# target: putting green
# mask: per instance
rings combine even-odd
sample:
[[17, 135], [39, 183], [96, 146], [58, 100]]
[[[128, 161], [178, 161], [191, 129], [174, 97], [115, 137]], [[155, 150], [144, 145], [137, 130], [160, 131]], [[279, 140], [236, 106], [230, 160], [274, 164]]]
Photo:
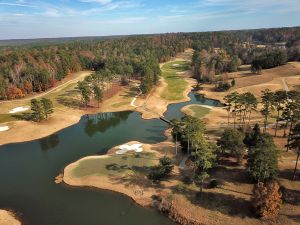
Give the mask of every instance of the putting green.
[[201, 118], [208, 114], [211, 110], [210, 108], [209, 110], [209, 108], [198, 105], [191, 105], [186, 107], [185, 107], [182, 109], [184, 113], [189, 114], [187, 115], [193, 116], [197, 118]]

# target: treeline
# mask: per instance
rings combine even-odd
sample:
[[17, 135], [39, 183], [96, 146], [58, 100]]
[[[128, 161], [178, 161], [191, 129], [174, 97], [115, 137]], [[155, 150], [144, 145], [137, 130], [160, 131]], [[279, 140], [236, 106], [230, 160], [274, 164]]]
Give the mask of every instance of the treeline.
[[194, 34], [192, 38], [193, 42], [192, 46], [195, 51], [193, 56], [192, 65], [194, 69], [194, 77], [200, 82], [220, 82], [220, 76], [215, 76], [218, 75], [237, 71], [239, 66], [243, 64], [252, 64], [252, 68], [253, 72], [259, 72], [263, 69], [271, 68], [285, 64], [289, 61], [300, 61], [300, 33], [299, 28], [283, 28], [281, 29], [270, 29], [239, 31], [217, 32], [206, 33], [202, 36], [198, 34]]
[[27, 94], [44, 91], [52, 87], [68, 74], [82, 70], [90, 70], [109, 69], [114, 75], [131, 76], [142, 76], [146, 91], [157, 81], [160, 72], [159, 63], [167, 60], [174, 56], [179, 52], [185, 51], [183, 50], [191, 44], [180, 36], [169, 34], [168, 35], [130, 37], [121, 39], [85, 41], [45, 46], [24, 48], [6, 48], [0, 52], [0, 99], [9, 99], [20, 98]]
[[276, 50], [267, 51], [257, 56], [252, 62], [251, 68], [252, 72], [256, 73], [260, 73], [262, 69], [266, 69], [273, 68], [278, 66], [283, 65], [287, 63], [287, 53], [285, 50], [275, 49]]
[[240, 64], [249, 64], [260, 55], [264, 54], [265, 50], [256, 48], [254, 43], [267, 43], [273, 45], [284, 41], [288, 60], [298, 60], [300, 53], [300, 27], [289, 28], [234, 31], [192, 33], [184, 33], [122, 37], [110, 39], [74, 40], [64, 43], [55, 43], [16, 47], [1, 47], [0, 52], [0, 99], [10, 99], [21, 98], [27, 94], [44, 91], [54, 86], [59, 81], [69, 74], [82, 70], [90, 70], [109, 69], [112, 74], [123, 76], [139, 76], [142, 81], [141, 88], [145, 94], [157, 81], [160, 73], [159, 64], [168, 60], [188, 47], [192, 47], [195, 51], [193, 62], [196, 77], [200, 80], [213, 80], [216, 74], [236, 71]]

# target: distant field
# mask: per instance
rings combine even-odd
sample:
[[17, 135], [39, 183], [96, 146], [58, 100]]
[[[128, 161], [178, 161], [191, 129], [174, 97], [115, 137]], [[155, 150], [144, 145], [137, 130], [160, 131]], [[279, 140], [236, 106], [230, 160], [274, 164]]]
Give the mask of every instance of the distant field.
[[185, 61], [174, 61], [164, 65], [162, 68], [162, 76], [167, 84], [168, 85], [164, 92], [162, 93], [161, 97], [167, 100], [180, 100], [184, 98], [183, 94], [185, 90], [187, 87], [188, 83], [186, 82], [181, 74], [175, 74], [178, 73], [183, 72], [188, 70], [189, 68], [189, 62]]

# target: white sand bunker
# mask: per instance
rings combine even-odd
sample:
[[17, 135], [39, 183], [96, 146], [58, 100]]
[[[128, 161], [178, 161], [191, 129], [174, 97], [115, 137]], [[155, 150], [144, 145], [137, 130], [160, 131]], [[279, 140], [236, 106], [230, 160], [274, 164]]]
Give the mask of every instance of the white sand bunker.
[[116, 151], [116, 154], [124, 154], [128, 152], [129, 151], [142, 152], [143, 150], [142, 145], [144, 144], [134, 144], [130, 145], [124, 144], [126, 145], [122, 145], [118, 148], [121, 150]]
[[175, 67], [179, 66], [179, 64], [174, 64], [171, 66]]
[[19, 112], [26, 111], [30, 108], [26, 107], [17, 107], [9, 111], [10, 115], [11, 114]]
[[0, 132], [6, 131], [10, 129], [9, 128], [8, 126], [0, 126]]
[[181, 75], [187, 73], [183, 71], [184, 72], [176, 72], [177, 75]]

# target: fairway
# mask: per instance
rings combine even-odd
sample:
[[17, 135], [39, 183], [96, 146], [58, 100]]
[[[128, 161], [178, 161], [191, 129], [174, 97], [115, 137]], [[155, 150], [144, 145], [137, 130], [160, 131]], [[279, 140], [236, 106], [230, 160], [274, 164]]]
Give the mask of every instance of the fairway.
[[[79, 92], [76, 90], [77, 82], [84, 79], [84, 77], [92, 73], [87, 71], [83, 71], [77, 73], [71, 74], [70, 77], [66, 78], [66, 82], [61, 84], [49, 91], [40, 93], [23, 99], [20, 99], [0, 102], [0, 123], [15, 121], [21, 118], [24, 112], [15, 113], [10, 115], [9, 113], [12, 109], [20, 107], [30, 107], [30, 100], [34, 98], [39, 99], [43, 98], [47, 98], [52, 101], [54, 106], [54, 110], [59, 109], [64, 111], [70, 108], [78, 108], [80, 104]], [[31, 111], [26, 111], [25, 114], [30, 112]]]
[[189, 69], [189, 62], [185, 61], [175, 61], [165, 64], [162, 68], [162, 76], [167, 84], [167, 86], [161, 95], [162, 98], [173, 101], [181, 100], [185, 97], [184, 96], [183, 94], [186, 89], [188, 85], [188, 84], [185, 80], [182, 74], [181, 74]]
[[130, 153], [123, 155], [117, 155], [100, 157], [96, 157], [84, 159], [79, 161], [78, 165], [72, 170], [72, 175], [77, 178], [89, 176], [122, 176], [134, 173], [140, 173], [144, 174], [148, 169], [151, 166], [155, 165], [158, 161], [154, 154], [149, 152], [147, 153]]

